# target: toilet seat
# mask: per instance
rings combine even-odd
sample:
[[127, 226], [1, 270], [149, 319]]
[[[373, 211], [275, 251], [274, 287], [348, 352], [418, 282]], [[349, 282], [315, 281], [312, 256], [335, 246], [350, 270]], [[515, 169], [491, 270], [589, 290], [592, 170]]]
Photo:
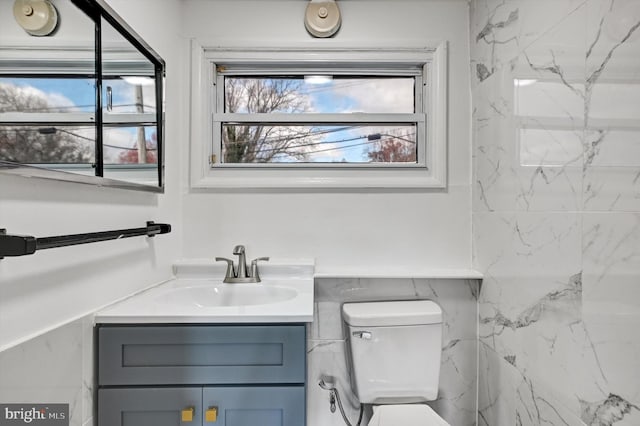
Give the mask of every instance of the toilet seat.
[[374, 413], [367, 426], [396, 426], [400, 425], [405, 426], [451, 426], [441, 418], [435, 411], [425, 404], [402, 404], [398, 405], [382, 405], [373, 407]]

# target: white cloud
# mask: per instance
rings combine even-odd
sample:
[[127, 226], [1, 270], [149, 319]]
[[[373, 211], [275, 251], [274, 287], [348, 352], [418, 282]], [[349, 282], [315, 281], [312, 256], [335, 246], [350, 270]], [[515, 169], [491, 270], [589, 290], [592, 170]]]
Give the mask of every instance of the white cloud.
[[345, 97], [351, 100], [355, 105], [352, 110], [347, 112], [390, 113], [412, 113], [414, 109], [414, 90], [413, 85], [409, 79], [386, 79], [368, 80], [365, 79], [349, 84], [353, 80], [345, 80], [343, 84], [338, 83], [332, 89], [333, 94], [338, 97]]
[[[107, 128], [104, 134], [104, 138], [103, 143], [106, 145], [125, 148], [135, 148], [137, 145], [137, 134], [135, 128]], [[118, 157], [127, 150], [104, 146], [104, 154], [105, 162], [117, 162]]]
[[29, 85], [17, 85], [5, 83], [0, 83], [1, 86], [12, 88], [18, 97], [29, 98], [39, 98], [44, 100], [52, 107], [58, 108], [60, 107], [65, 108], [66, 111], [73, 111], [73, 107], [75, 107], [75, 103], [62, 94], [54, 91], [47, 92]]

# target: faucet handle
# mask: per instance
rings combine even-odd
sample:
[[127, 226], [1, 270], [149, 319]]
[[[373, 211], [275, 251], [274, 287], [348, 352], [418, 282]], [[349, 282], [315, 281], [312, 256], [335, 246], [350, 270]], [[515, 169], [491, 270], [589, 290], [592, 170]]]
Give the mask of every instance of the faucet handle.
[[221, 257], [217, 257], [216, 256], [215, 261], [223, 261], [227, 262], [227, 269], [225, 274], [225, 278], [234, 278], [236, 277], [234, 267], [233, 260], [231, 259]]
[[261, 281], [258, 270], [258, 261], [269, 261], [269, 257], [258, 257], [260, 258], [253, 259], [251, 262], [250, 274], [249, 276], [255, 279], [255, 282], [259, 282]]

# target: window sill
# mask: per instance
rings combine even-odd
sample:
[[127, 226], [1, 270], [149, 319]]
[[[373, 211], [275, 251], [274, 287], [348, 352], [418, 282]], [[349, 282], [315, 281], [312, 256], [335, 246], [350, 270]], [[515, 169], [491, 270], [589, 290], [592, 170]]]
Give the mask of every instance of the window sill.
[[443, 189], [447, 187], [444, 179], [439, 179], [429, 174], [424, 170], [413, 170], [391, 175], [374, 171], [367, 175], [357, 177], [352, 174], [348, 176], [336, 174], [306, 175], [288, 172], [277, 175], [264, 173], [260, 171], [233, 173], [232, 171], [223, 171], [219, 173], [212, 172], [207, 176], [192, 182], [191, 187], [197, 189], [222, 190], [226, 189], [267, 190], [333, 190], [337, 191], [344, 190], [373, 189]]

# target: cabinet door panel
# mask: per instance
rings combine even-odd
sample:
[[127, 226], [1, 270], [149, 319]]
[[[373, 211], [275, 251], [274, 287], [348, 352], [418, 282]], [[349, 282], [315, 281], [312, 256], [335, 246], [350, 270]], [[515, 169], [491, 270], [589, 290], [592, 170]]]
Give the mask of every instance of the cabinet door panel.
[[218, 418], [216, 423], [203, 421], [203, 426], [305, 426], [305, 386], [233, 387], [204, 387], [203, 392], [203, 410], [213, 407], [218, 407]]
[[[202, 426], [202, 411], [201, 407], [202, 389], [198, 388], [149, 388], [127, 389], [99, 389], [98, 394], [98, 426]], [[189, 408], [193, 407], [193, 421], [182, 421], [182, 410]]]
[[99, 385], [174, 385], [304, 383], [305, 379], [305, 325], [231, 326], [103, 326], [99, 328]]

